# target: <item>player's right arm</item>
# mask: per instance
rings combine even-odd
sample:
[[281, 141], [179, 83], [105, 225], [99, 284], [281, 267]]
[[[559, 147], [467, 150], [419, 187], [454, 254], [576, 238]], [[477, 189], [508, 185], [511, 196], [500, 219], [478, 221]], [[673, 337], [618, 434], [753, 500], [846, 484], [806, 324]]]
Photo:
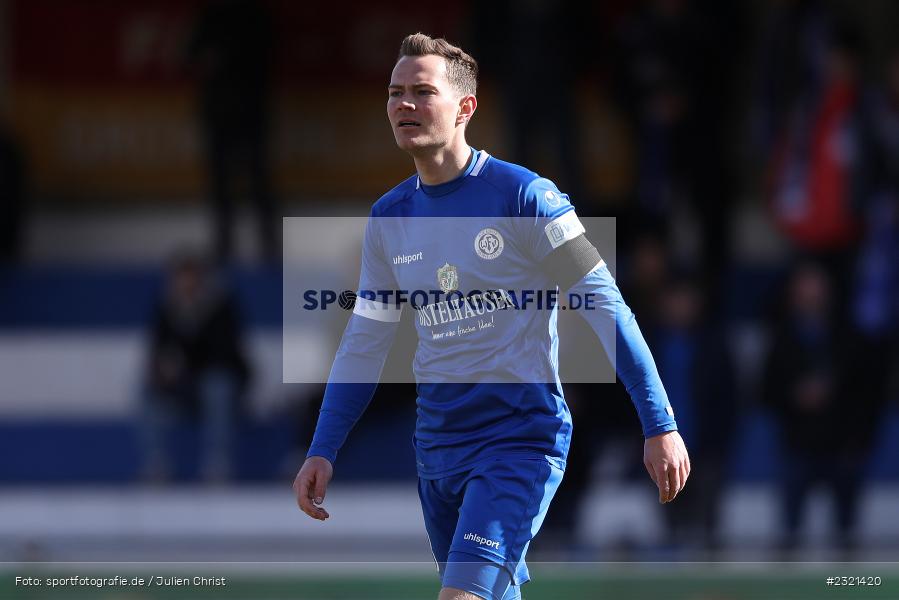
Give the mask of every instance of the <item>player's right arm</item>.
[[373, 216], [367, 224], [363, 246], [359, 296], [343, 335], [331, 369], [314, 435], [306, 459], [295, 480], [294, 487], [299, 507], [310, 517], [323, 520], [330, 516], [321, 506], [332, 476], [335, 459], [349, 432], [364, 412], [371, 400], [398, 327], [400, 315], [400, 307], [391, 303], [365, 297], [364, 291], [396, 290], [396, 285], [381, 245], [379, 227]]

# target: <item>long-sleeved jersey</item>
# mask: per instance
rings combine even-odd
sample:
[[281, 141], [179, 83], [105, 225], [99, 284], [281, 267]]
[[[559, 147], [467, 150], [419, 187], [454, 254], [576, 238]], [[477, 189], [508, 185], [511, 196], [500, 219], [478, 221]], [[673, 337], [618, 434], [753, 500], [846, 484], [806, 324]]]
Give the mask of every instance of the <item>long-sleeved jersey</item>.
[[[365, 232], [358, 297], [333, 364], [310, 453], [333, 461], [346, 436], [371, 399], [403, 311], [412, 310], [419, 341], [412, 368], [417, 382], [417, 422], [414, 440], [419, 476], [432, 479], [460, 472], [482, 460], [518, 456], [542, 456], [563, 469], [573, 427], [558, 375], [558, 339], [556, 323], [561, 300], [555, 276], [545, 268], [549, 255], [585, 232], [569, 200], [549, 179], [475, 149], [464, 173], [450, 182], [432, 186], [423, 184], [413, 175], [374, 203]], [[580, 311], [614, 359], [616, 369], [634, 401], [646, 437], [677, 429], [673, 413], [646, 344], [605, 263], [601, 259], [566, 292], [578, 296], [587, 305]]]

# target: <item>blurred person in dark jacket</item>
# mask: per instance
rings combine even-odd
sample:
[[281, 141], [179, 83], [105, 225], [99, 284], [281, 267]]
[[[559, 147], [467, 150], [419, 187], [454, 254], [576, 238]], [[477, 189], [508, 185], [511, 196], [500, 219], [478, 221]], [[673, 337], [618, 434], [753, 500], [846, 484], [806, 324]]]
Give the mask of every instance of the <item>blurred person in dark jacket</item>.
[[[734, 3], [697, 2], [686, 0], [648, 0], [622, 21], [615, 34], [612, 55], [614, 86], [619, 107], [627, 119], [634, 139], [638, 176], [634, 192], [636, 222], [642, 226], [653, 225], [667, 234], [674, 216], [690, 211], [696, 220], [700, 232], [698, 261], [702, 266], [711, 293], [717, 296], [730, 249], [728, 237], [733, 191], [726, 122], [732, 105], [733, 69], [731, 65], [740, 49], [741, 33]], [[721, 302], [711, 302], [707, 311], [717, 310]]]
[[805, 96], [819, 87], [822, 76], [822, 51], [827, 45], [827, 36], [833, 20], [832, 16], [820, 0], [770, 0], [762, 4], [763, 23], [760, 28], [757, 55], [758, 71], [755, 76], [750, 138], [753, 142], [756, 158], [763, 163], [782, 139], [784, 130], [788, 127], [797, 103], [806, 102]]
[[863, 467], [857, 454], [849, 451], [847, 444], [848, 427], [855, 410], [855, 397], [845, 377], [845, 335], [834, 319], [832, 282], [826, 270], [811, 262], [802, 262], [793, 270], [788, 281], [785, 310], [774, 327], [773, 343], [767, 356], [764, 381], [764, 396], [779, 424], [784, 456], [781, 486], [784, 523], [782, 545], [788, 551], [797, 546], [804, 504], [814, 484], [822, 483], [828, 487], [835, 501], [838, 544], [844, 548], [850, 548], [861, 488]]
[[[583, 211], [588, 198], [583, 189], [583, 176], [579, 152], [581, 145], [579, 115], [575, 93], [579, 79], [585, 74], [587, 57], [591, 56], [587, 43], [593, 33], [589, 4], [567, 0], [496, 0], [480, 4], [473, 15], [473, 34], [479, 55], [484, 57], [478, 65], [485, 78], [497, 83], [511, 159], [516, 163], [528, 165], [545, 176], [565, 180], [572, 197], [580, 199], [579, 210]], [[553, 94], [535, 95], [532, 86], [536, 79], [553, 89]]]
[[218, 284], [205, 261], [194, 255], [185, 254], [176, 258], [169, 273], [166, 291], [157, 308], [152, 323], [144, 417], [141, 422], [145, 455], [144, 478], [150, 481], [160, 481], [172, 476], [167, 439], [174, 424], [183, 420], [199, 421], [201, 427], [202, 477], [211, 482], [225, 481], [232, 476], [232, 449], [235, 429], [240, 413], [240, 400], [249, 379], [249, 369], [242, 350], [242, 331], [238, 307], [232, 295]]
[[697, 549], [715, 550], [719, 547], [718, 520], [720, 501], [735, 433], [737, 411], [734, 366], [723, 328], [706, 318], [702, 288], [689, 273], [677, 273], [671, 277], [663, 293], [658, 324], [650, 341], [660, 373], [665, 379], [670, 400], [683, 432], [685, 442], [698, 463], [703, 465], [703, 473], [695, 478], [691, 489], [685, 489], [685, 502], [665, 509], [670, 539]]
[[26, 189], [25, 160], [16, 138], [0, 113], [0, 263], [7, 262], [11, 263], [17, 260], [21, 253], [22, 227]]
[[206, 149], [215, 222], [215, 247], [218, 260], [226, 261], [232, 257], [235, 185], [241, 175], [245, 175], [249, 185], [249, 197], [258, 218], [260, 249], [267, 260], [276, 260], [280, 254], [276, 224], [276, 204], [270, 179], [268, 146], [270, 87], [270, 74], [275, 36], [270, 16], [262, 3], [251, 0], [210, 0], [200, 16], [194, 30], [189, 49], [190, 62], [198, 73], [200, 110]]
[[852, 331], [847, 369], [854, 388], [852, 422], [846, 424], [850, 452], [855, 452], [859, 461], [867, 460], [875, 443], [888, 398], [890, 372], [897, 372], [897, 348], [899, 344], [899, 48], [895, 48], [887, 62], [885, 83], [866, 99], [864, 114], [869, 149], [863, 198], [863, 226], [854, 268], [848, 318]]
[[630, 251], [621, 257], [627, 268], [622, 270], [621, 285], [628, 293], [634, 314], [641, 317], [641, 328], [651, 336], [657, 327], [660, 315], [659, 299], [663, 294], [667, 282], [671, 275], [671, 245], [659, 231], [650, 229], [636, 233], [631, 243]]

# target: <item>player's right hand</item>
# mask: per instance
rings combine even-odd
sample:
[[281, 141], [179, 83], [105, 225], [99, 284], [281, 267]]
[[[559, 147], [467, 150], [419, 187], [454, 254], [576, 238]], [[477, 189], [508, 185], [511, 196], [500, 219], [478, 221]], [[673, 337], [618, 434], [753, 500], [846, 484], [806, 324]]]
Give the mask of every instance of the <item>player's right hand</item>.
[[328, 512], [320, 507], [324, 500], [328, 484], [333, 476], [333, 467], [327, 459], [317, 456], [311, 456], [305, 460], [295, 479], [293, 486], [299, 508], [312, 518], [323, 521], [330, 516]]

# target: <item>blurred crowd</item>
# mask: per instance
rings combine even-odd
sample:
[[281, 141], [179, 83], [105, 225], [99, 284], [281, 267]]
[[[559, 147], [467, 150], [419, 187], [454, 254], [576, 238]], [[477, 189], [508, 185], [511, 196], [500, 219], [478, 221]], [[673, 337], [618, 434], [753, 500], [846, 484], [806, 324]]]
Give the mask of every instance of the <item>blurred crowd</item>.
[[[484, 86], [495, 91], [502, 156], [552, 178], [572, 199], [580, 216], [618, 217], [617, 280], [652, 350], [692, 459], [693, 475], [682, 496], [664, 510], [670, 544], [713, 550], [720, 548], [720, 505], [731, 479], [736, 445], [749, 414], [763, 413], [773, 424], [780, 458], [769, 479], [778, 489], [783, 550], [797, 548], [810, 492], [822, 484], [834, 498], [834, 545], [853, 550], [868, 465], [896, 391], [899, 362], [899, 45], [872, 32], [872, 23], [898, 18], [896, 9], [872, 16], [849, 2], [771, 0], [751, 9], [746, 3], [678, 0], [616, 1], [587, 7], [579, 3], [504, 0], [471, 7], [459, 42], [480, 61]], [[186, 419], [202, 430], [202, 478], [220, 483], [235, 478], [233, 447], [245, 409], [251, 373], [239, 299], [228, 284], [233, 263], [235, 205], [242, 194], [253, 208], [260, 263], [277, 263], [281, 253], [278, 218], [283, 215], [271, 177], [271, 79], [268, 67], [278, 44], [265, 3], [228, 0], [212, 3], [198, 14], [184, 61], [194, 80], [206, 168], [211, 245], [208, 252], [180, 254], [167, 266], [168, 277], [147, 327], [149, 352], [141, 396], [142, 479], [159, 483], [171, 477], [165, 433], [171, 420]], [[622, 464], [620, 479], [641, 478], [639, 426], [621, 384], [567, 386], [575, 427], [569, 468], [546, 524], [545, 545], [573, 536], [580, 505], [594, 480], [597, 464], [611, 457]], [[21, 239], [28, 216], [28, 158], [16, 140], [16, 124], [0, 119], [0, 255], [10, 268], [29, 268]], [[615, 150], [628, 153], [632, 167], [619, 194], [596, 193], [580, 149], [608, 142], [590, 138], [579, 108], [584, 87], [596, 88], [627, 141]], [[410, 408], [415, 388], [383, 385], [363, 424]], [[321, 389], [301, 392], [293, 416], [299, 457], [312, 432]], [[736, 334], [749, 322], [765, 341], [753, 363]], [[755, 253], [771, 257], [760, 270], [748, 257]], [[741, 221], [748, 208], [763, 224]], [[393, 145], [385, 127], [382, 132], [384, 149]], [[386, 190], [371, 190], [371, 201]]]
[[[516, 134], [515, 157], [530, 165], [530, 121], [541, 109], [558, 135], [558, 155], [567, 167], [558, 177], [573, 189], [583, 189], [578, 159], [569, 153], [579, 129], [571, 98], [561, 98], [585, 77], [600, 76], [631, 136], [636, 171], [620, 210], [608, 210], [596, 197], [577, 204], [579, 215], [618, 215], [618, 281], [652, 349], [694, 464], [694, 474], [682, 497], [665, 512], [671, 542], [712, 550], [719, 548], [718, 515], [741, 426], [750, 412], [762, 409], [776, 422], [782, 459], [774, 479], [780, 492], [782, 547], [786, 552], [798, 547], [803, 516], [811, 492], [821, 483], [834, 498], [834, 546], [852, 552], [867, 469], [890, 398], [895, 399], [899, 333], [899, 129], [899, 47], [878, 46], [838, 3], [790, 1], [768, 3], [761, 32], [747, 32], [740, 4], [654, 0], [614, 17], [599, 61], [590, 59], [592, 19], [554, 3], [503, 3], [503, 19], [515, 24], [502, 39], [483, 34], [494, 50], [488, 57], [536, 56], [538, 60], [490, 66], [518, 83], [506, 86], [506, 110]], [[634, 432], [626, 397], [607, 402], [607, 389], [581, 385], [571, 394], [575, 420], [574, 449], [565, 482], [546, 526], [573, 533], [579, 499], [591, 482], [591, 463], [616, 439]], [[778, 265], [762, 293], [749, 289], [738, 252], [735, 207], [748, 197], [759, 203], [780, 241]], [[738, 379], [732, 333], [746, 317], [759, 323], [768, 342], [755, 372]], [[536, 80], [560, 96], [549, 100], [534, 91]], [[759, 298], [747, 314], [739, 314], [746, 296]], [[689, 241], [677, 227], [690, 222]]]

